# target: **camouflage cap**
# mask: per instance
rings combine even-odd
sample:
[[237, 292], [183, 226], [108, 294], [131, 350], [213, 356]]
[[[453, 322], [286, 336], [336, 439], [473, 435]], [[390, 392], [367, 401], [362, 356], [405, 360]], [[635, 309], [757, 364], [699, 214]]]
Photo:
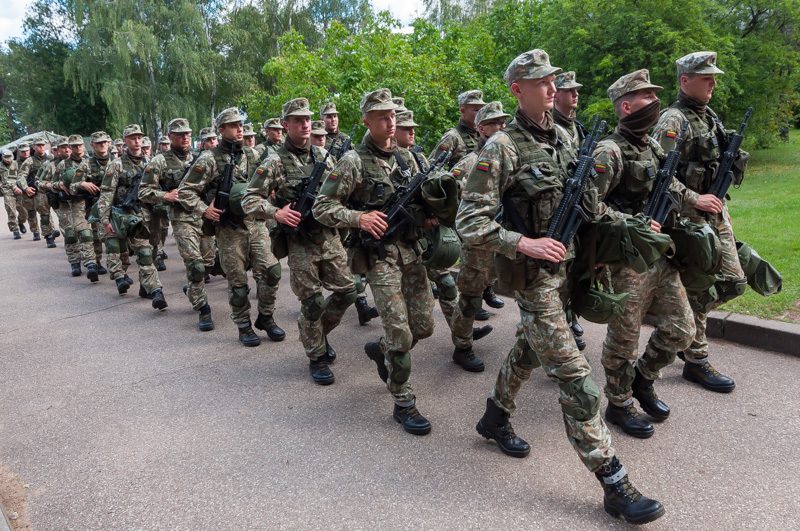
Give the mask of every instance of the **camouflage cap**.
[[115, 146], [123, 145], [122, 144], [124, 143], [122, 139], [117, 139], [113, 142]]
[[630, 93], [642, 90], [649, 89], [661, 90], [663, 87], [651, 83], [648, 69], [641, 69], [622, 76], [608, 88], [607, 93], [612, 102], [616, 101], [621, 97]]
[[406, 108], [404, 104], [404, 98], [400, 97], [393, 97], [392, 100], [397, 106], [397, 108], [395, 109], [398, 114], [403, 113], [408, 111], [410, 110]]
[[324, 121], [320, 120], [314, 120], [311, 125], [311, 134], [316, 135], [327, 135], [327, 131], [325, 128]]
[[457, 98], [459, 106], [470, 105], [485, 105], [485, 103], [482, 98], [483, 98], [483, 94], [481, 90], [468, 90], [458, 95], [458, 98]]
[[143, 146], [141, 147], [151, 147], [152, 145], [150, 138], [147, 136], [143, 136], [141, 145]]
[[243, 136], [248, 137], [252, 137], [256, 136], [256, 133], [253, 128], [253, 124], [251, 123], [246, 123], [248, 124], [244, 124], [243, 131]]
[[63, 136], [65, 137], [59, 137], [58, 141], [57, 139], [56, 147], [61, 148], [59, 147], [69, 146], [68, 137]]
[[414, 122], [413, 111], [407, 111], [401, 112], [397, 114], [396, 123], [396, 127], [417, 127], [420, 125]]
[[576, 73], [573, 71], [569, 71], [567, 72], [563, 72], [557, 75], [555, 81], [555, 85], [557, 90], [569, 90], [583, 87], [583, 85], [576, 82]]
[[26, 142], [22, 142], [17, 145], [17, 151], [29, 151], [30, 149], [30, 147], [28, 143]]
[[338, 114], [337, 107], [336, 109], [336, 104], [333, 102], [329, 102], [324, 105], [323, 106], [320, 111], [320, 115], [323, 116], [329, 114]]
[[282, 109], [282, 118], [285, 119], [290, 116], [313, 116], [314, 113], [310, 110], [310, 105], [308, 99], [304, 98], [295, 98], [283, 104]]
[[169, 138], [165, 136], [161, 136], [159, 139], [159, 144], [170, 144], [170, 142]]
[[92, 133], [90, 139], [92, 143], [106, 142], [111, 142], [111, 137], [104, 131], [99, 131]]
[[229, 107], [220, 112], [217, 116], [215, 120], [215, 124], [217, 128], [223, 125], [231, 123], [244, 122], [246, 117], [240, 112], [238, 108], [234, 107]]
[[217, 134], [213, 129], [212, 127], [206, 127], [201, 129], [200, 134], [200, 138], [201, 140], [205, 140], [211, 138], [216, 138]]
[[364, 114], [373, 111], [397, 110], [397, 106], [392, 100], [392, 96], [391, 91], [387, 88], [380, 88], [371, 92], [365, 93], [361, 100], [359, 105], [361, 113]]
[[11, 159], [13, 159], [13, 152], [7, 149], [3, 149], [2, 152], [2, 158]]
[[475, 124], [476, 126], [484, 122], [497, 119], [504, 119], [511, 116], [503, 111], [502, 103], [499, 101], [494, 101], [488, 103], [477, 112], [475, 119]]
[[[168, 133], [191, 133], [192, 131], [188, 120], [184, 118], [174, 118], [168, 123], [167, 130]], [[167, 139], [166, 142], [170, 142]]]
[[126, 126], [123, 132], [123, 139], [129, 136], [138, 135], [143, 135], [141, 128], [138, 124], [131, 124]]
[[504, 78], [509, 85], [516, 81], [524, 79], [539, 79], [551, 75], [559, 74], [563, 69], [550, 65], [549, 55], [544, 50], [538, 49], [534, 49], [523, 53], [518, 56], [510, 63], [505, 72]]
[[700, 51], [691, 53], [682, 57], [676, 61], [677, 73], [679, 76], [683, 74], [724, 74], [724, 72], [716, 66], [716, 62], [717, 56], [716, 52], [708, 51]]
[[33, 145], [44, 145], [48, 144], [48, 141], [43, 137], [39, 137], [32, 142]]
[[279, 129], [283, 130], [284, 129], [282, 125], [281, 126], [280, 118], [271, 118], [267, 120], [266, 120], [263, 125], [263, 129]]
[[84, 145], [84, 141], [82, 137], [81, 136], [76, 134], [72, 134], [71, 136], [70, 134], [67, 141], [70, 146], [77, 145]]

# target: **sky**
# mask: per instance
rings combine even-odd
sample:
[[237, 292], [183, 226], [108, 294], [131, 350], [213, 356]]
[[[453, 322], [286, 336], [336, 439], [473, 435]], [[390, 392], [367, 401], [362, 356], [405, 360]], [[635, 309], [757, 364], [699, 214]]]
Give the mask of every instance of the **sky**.
[[[24, 17], [25, 6], [32, 0], [3, 0], [0, 12], [0, 43], [5, 43], [9, 38], [22, 36], [22, 21]], [[423, 14], [424, 8], [422, 0], [370, 0], [376, 11], [389, 9], [393, 16], [405, 24], [409, 23], [417, 16]]]

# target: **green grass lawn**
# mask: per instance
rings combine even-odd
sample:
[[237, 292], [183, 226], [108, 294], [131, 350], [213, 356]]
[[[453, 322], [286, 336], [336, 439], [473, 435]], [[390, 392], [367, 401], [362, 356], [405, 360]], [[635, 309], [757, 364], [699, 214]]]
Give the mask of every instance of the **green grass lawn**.
[[781, 272], [783, 279], [783, 291], [765, 299], [750, 289], [742, 296], [724, 305], [722, 309], [767, 318], [796, 322], [800, 322], [800, 131], [792, 131], [789, 142], [779, 144], [772, 148], [754, 151], [742, 187], [731, 190], [729, 206], [733, 222], [734, 233], [737, 239], [748, 243]]

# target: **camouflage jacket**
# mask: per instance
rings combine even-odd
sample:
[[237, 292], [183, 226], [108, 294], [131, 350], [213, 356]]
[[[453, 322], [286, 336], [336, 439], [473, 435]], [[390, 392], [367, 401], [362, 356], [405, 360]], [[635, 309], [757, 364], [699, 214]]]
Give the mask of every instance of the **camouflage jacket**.
[[476, 129], [470, 127], [461, 121], [456, 127], [447, 131], [442, 137], [434, 148], [429, 158], [431, 160], [436, 160], [441, 153], [450, 150], [450, 155], [449, 161], [446, 167], [451, 168], [469, 153], [476, 150], [479, 139], [479, 134]]
[[46, 189], [48, 185], [53, 189], [60, 190], [59, 181], [61, 173], [58, 170], [59, 165], [66, 159], [55, 158], [45, 163], [39, 171], [36, 182], [37, 186], [42, 189]]
[[110, 222], [111, 208], [124, 202], [127, 198], [138, 176], [143, 174], [145, 163], [144, 158], [133, 159], [126, 150], [121, 158], [115, 159], [107, 164], [105, 174], [101, 186], [100, 196], [97, 204], [100, 223], [104, 226]]
[[168, 203], [163, 200], [164, 195], [168, 192], [178, 188], [184, 176], [192, 166], [193, 159], [191, 151], [182, 157], [172, 149], [165, 152], [157, 154], [147, 163], [139, 192], [139, 199], [142, 203], [152, 205], [159, 205], [163, 204], [168, 206], [170, 219], [182, 221], [194, 221], [195, 217], [191, 213], [184, 210], [179, 203]]
[[12, 160], [8, 166], [3, 162], [0, 161], [0, 190], [4, 194], [9, 195], [13, 195], [13, 191], [16, 186], [16, 179], [18, 167], [16, 161]]
[[555, 108], [553, 110], [553, 115], [556, 125], [562, 128], [569, 137], [573, 144], [579, 147], [587, 133], [585, 127], [576, 119], [570, 119]]
[[40, 157], [34, 153], [22, 162], [19, 166], [17, 174], [17, 186], [23, 190], [27, 187], [29, 182], [35, 187], [35, 178], [40, 168], [46, 163], [48, 159], [46, 156]]
[[[231, 162], [231, 155], [229, 151], [225, 151], [220, 145], [210, 150], [203, 151], [183, 178], [178, 188], [178, 202], [185, 211], [192, 214], [195, 219], [201, 219], [203, 214], [216, 195], [222, 173], [227, 163]], [[233, 176], [234, 182], [248, 182], [248, 159], [244, 151], [233, 169]]]
[[83, 158], [76, 173], [76, 177], [70, 186], [70, 194], [79, 194], [83, 192], [81, 185], [84, 182], [90, 182], [96, 186], [101, 187], [110, 158], [100, 159], [94, 154]]
[[350, 137], [339, 130], [337, 133], [328, 133], [324, 147], [327, 151], [331, 151], [332, 148], [337, 149]]

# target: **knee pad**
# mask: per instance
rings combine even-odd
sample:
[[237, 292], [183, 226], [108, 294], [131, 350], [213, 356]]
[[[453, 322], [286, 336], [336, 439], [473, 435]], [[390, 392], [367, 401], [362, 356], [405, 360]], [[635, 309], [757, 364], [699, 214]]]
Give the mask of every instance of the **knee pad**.
[[458, 292], [454, 278], [451, 274], [448, 273], [440, 277], [436, 282], [439, 292], [439, 298], [445, 300], [450, 301], [455, 300], [458, 296]]
[[301, 314], [310, 321], [317, 321], [321, 318], [326, 306], [325, 299], [321, 293], [317, 293], [301, 301]]
[[72, 228], [64, 229], [65, 244], [70, 245], [78, 243], [78, 235], [76, 231]]
[[121, 254], [121, 247], [120, 242], [118, 238], [108, 238], [105, 240], [106, 250], [107, 254]]
[[719, 281], [714, 284], [717, 292], [717, 301], [721, 304], [730, 301], [743, 294], [747, 286], [747, 278], [742, 279]]
[[276, 264], [267, 269], [266, 282], [268, 286], [273, 287], [277, 287], [281, 278], [281, 264]]
[[153, 264], [152, 249], [149, 247], [142, 247], [136, 251], [136, 261], [139, 266], [148, 266]]
[[230, 292], [229, 302], [232, 307], [241, 307], [246, 305], [248, 301], [249, 287], [245, 285], [243, 286], [235, 286], [231, 288], [231, 294]]
[[92, 231], [88, 229], [84, 230], [80, 230], [80, 241], [83, 243], [89, 243], [93, 242], [93, 238]]
[[561, 391], [561, 398], [560, 400], [563, 413], [568, 416], [582, 422], [588, 421], [596, 415], [599, 409], [600, 403], [600, 391], [592, 379], [587, 375], [577, 380], [559, 383]]
[[391, 381], [398, 384], [401, 384], [406, 382], [410, 376], [411, 368], [411, 356], [409, 352], [390, 352], [387, 357], [389, 359], [392, 369], [390, 376]]
[[189, 263], [187, 269], [187, 277], [189, 281], [194, 282], [202, 282], [205, 278], [205, 267], [202, 261], [195, 260]]
[[462, 294], [459, 303], [459, 305], [463, 316], [474, 317], [475, 313], [482, 307], [482, 297], [478, 296], [466, 296]]
[[356, 301], [357, 296], [357, 292], [354, 288], [353, 290], [347, 292], [341, 293], [335, 292], [330, 295], [328, 299], [328, 306], [344, 310]]

